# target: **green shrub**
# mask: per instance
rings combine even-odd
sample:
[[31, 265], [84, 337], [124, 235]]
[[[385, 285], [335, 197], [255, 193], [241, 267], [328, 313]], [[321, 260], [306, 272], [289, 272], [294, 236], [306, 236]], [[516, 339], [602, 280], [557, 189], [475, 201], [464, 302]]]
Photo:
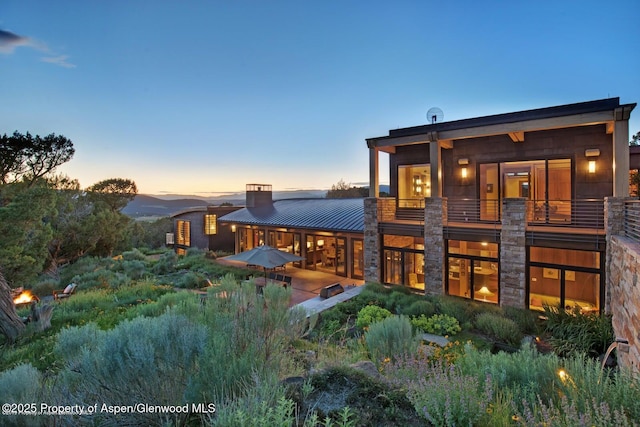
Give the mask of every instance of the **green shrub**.
[[531, 311], [532, 310], [518, 308], [509, 306], [503, 307], [504, 316], [509, 319], [513, 320], [518, 326], [518, 327], [523, 334], [537, 335], [538, 329], [537, 320], [538, 314]]
[[[206, 333], [204, 326], [189, 321], [185, 317], [168, 313], [156, 318], [138, 318], [120, 323], [112, 330], [97, 334], [95, 327], [70, 329], [63, 332], [63, 343], [71, 343], [72, 347], [81, 350], [79, 355], [66, 353], [68, 368], [62, 372], [56, 386], [60, 389], [54, 394], [65, 397], [63, 404], [92, 405], [96, 402], [115, 403], [119, 405], [134, 405], [141, 402], [151, 402], [155, 405], [178, 405], [186, 403], [186, 391], [194, 376], [198, 375], [198, 357], [205, 349]], [[127, 422], [139, 425], [157, 425], [159, 421], [158, 414], [140, 413], [127, 413]], [[92, 422], [98, 424], [119, 424], [117, 415], [98, 412]], [[65, 417], [64, 422], [69, 422], [71, 417]]]
[[[42, 376], [38, 370], [29, 364], [21, 364], [12, 369], [0, 373], [0, 401], [4, 404], [12, 404], [27, 405], [33, 403], [38, 406], [34, 409], [27, 409], [36, 411], [40, 410], [40, 402], [51, 402], [44, 394]], [[3, 406], [2, 421], [3, 425], [37, 426], [42, 425], [42, 418], [36, 415], [13, 414], [5, 413]]]
[[85, 273], [73, 277], [72, 282], [78, 284], [78, 289], [107, 288], [116, 288], [129, 284], [131, 280], [125, 274], [116, 272], [109, 270], [101, 269], [99, 270]]
[[369, 305], [359, 310], [356, 321], [356, 326], [362, 329], [369, 327], [373, 323], [382, 321], [384, 319], [393, 315], [389, 310], [373, 305]]
[[143, 277], [148, 274], [147, 266], [145, 262], [140, 260], [126, 260], [121, 262], [122, 271], [131, 279], [139, 279]]
[[146, 255], [136, 248], [133, 249], [122, 253], [122, 257], [124, 261], [147, 261], [147, 259]]
[[519, 348], [523, 335], [518, 326], [513, 320], [488, 312], [480, 314], [476, 317], [475, 324], [478, 330], [500, 341]]
[[175, 284], [177, 287], [187, 289], [196, 289], [206, 287], [208, 283], [207, 278], [203, 275], [193, 271], [185, 272]]
[[446, 314], [437, 314], [427, 318], [424, 314], [411, 319], [411, 323], [415, 328], [427, 333], [446, 336], [454, 335], [461, 331], [461, 327], [456, 319]]
[[414, 333], [410, 322], [408, 318], [404, 316], [392, 316], [371, 324], [364, 336], [367, 347], [371, 356], [372, 361], [377, 364], [387, 357], [391, 358], [400, 355], [414, 353], [419, 345], [420, 340]]
[[436, 307], [432, 302], [422, 299], [419, 300], [415, 301], [410, 305], [404, 309], [403, 309], [401, 314], [411, 317], [416, 317], [422, 315], [430, 317], [436, 313]]
[[546, 320], [544, 324], [545, 331], [550, 337], [548, 341], [559, 355], [564, 356], [580, 354], [585, 354], [595, 357], [605, 352], [608, 347], [615, 339], [610, 316], [593, 313], [583, 314], [579, 308], [569, 311], [557, 307], [545, 306], [545, 314]]
[[[384, 307], [393, 313], [404, 314], [404, 310], [411, 305], [420, 298], [420, 297], [412, 293], [404, 288], [399, 288], [393, 291], [384, 302]], [[404, 292], [401, 290], [405, 290]]]
[[162, 254], [160, 258], [156, 261], [152, 268], [152, 273], [159, 275], [163, 275], [168, 274], [174, 272], [178, 258], [177, 254], [173, 251], [169, 251]]
[[443, 295], [435, 297], [435, 301], [438, 313], [447, 315], [456, 318], [461, 323], [465, 323], [473, 320], [474, 302], [449, 296]]

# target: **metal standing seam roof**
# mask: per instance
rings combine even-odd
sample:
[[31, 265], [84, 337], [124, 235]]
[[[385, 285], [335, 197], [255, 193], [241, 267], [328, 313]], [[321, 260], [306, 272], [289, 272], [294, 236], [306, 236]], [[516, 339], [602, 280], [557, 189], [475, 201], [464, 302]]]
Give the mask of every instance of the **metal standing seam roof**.
[[220, 217], [219, 222], [253, 225], [309, 229], [320, 230], [350, 232], [364, 232], [364, 198], [356, 199], [292, 199], [278, 200], [269, 205], [252, 208], [244, 208]]

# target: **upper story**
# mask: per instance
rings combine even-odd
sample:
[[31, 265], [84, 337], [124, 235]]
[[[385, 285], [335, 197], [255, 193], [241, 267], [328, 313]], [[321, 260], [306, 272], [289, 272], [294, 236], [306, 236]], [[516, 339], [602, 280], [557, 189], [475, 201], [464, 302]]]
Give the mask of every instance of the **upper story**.
[[449, 208], [449, 221], [464, 222], [500, 221], [502, 199], [523, 198], [527, 200], [529, 221], [552, 225], [590, 223], [600, 216], [603, 197], [626, 197], [629, 193], [629, 117], [636, 104], [620, 104], [619, 97], [585, 102], [392, 130], [385, 136], [367, 139], [370, 156], [370, 197], [379, 197], [379, 156], [381, 152], [389, 154], [390, 195], [396, 199], [396, 219], [411, 218], [410, 211], [423, 212], [424, 197], [447, 197]]

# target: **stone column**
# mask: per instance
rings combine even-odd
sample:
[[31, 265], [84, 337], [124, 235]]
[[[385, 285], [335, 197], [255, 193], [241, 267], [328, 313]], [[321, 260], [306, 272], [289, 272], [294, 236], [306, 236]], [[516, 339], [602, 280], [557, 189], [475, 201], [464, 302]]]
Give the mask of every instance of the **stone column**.
[[381, 236], [379, 233], [379, 223], [395, 219], [395, 198], [366, 198], [364, 201], [364, 280], [367, 282], [382, 282], [381, 271]]
[[424, 243], [425, 249], [425, 264], [424, 268], [425, 276], [425, 293], [431, 295], [440, 295], [444, 294], [444, 264], [446, 260], [443, 227], [447, 220], [447, 198], [430, 197], [425, 199]]
[[612, 243], [613, 236], [624, 236], [624, 220], [625, 198], [617, 197], [606, 197], [604, 200], [604, 224], [606, 236], [605, 271], [605, 300], [604, 313], [611, 314], [612, 287], [616, 284], [611, 280], [614, 276], [612, 273], [612, 267], [617, 260], [613, 258]]
[[502, 223], [500, 251], [500, 305], [526, 308], [526, 248], [525, 244], [526, 220], [526, 198], [504, 198], [502, 204]]

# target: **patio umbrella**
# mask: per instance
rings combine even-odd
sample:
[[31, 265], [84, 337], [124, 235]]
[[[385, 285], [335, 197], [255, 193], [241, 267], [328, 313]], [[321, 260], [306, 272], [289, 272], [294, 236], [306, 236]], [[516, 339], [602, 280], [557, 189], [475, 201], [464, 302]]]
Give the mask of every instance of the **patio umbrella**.
[[288, 263], [303, 260], [304, 258], [287, 252], [281, 251], [276, 248], [267, 245], [263, 245], [254, 248], [250, 250], [226, 257], [229, 260], [243, 261], [248, 264], [260, 266], [265, 269], [269, 269], [284, 265]]

